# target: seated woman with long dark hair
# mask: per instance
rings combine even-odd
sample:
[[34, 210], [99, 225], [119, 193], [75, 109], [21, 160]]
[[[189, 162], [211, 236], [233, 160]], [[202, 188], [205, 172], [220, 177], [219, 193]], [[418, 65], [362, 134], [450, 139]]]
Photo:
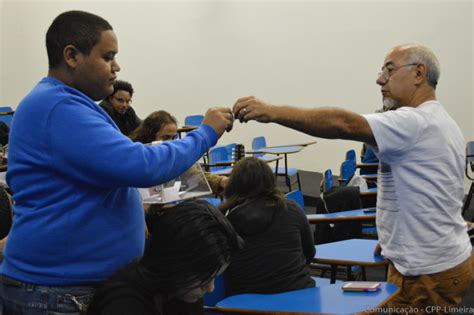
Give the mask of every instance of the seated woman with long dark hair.
[[180, 315], [203, 314], [202, 298], [205, 293], [213, 290], [215, 277], [224, 271], [228, 264], [232, 253], [242, 246], [242, 241], [236, 233], [232, 226], [222, 213], [207, 202], [195, 200], [183, 203], [163, 211], [161, 215], [154, 217], [152, 235], [150, 245], [146, 250], [144, 255], [139, 261], [132, 263], [106, 281], [102, 287], [97, 290], [89, 306], [88, 314], [113, 315], [127, 314], [134, 315]]
[[249, 157], [237, 162], [234, 167], [224, 192], [225, 200], [221, 206], [221, 210], [227, 212], [227, 217], [239, 235], [245, 240], [244, 248], [233, 255], [227, 273], [227, 286], [230, 294], [247, 293], [275, 293], [306, 288], [314, 287], [315, 283], [311, 277], [307, 264], [310, 263], [315, 254], [313, 238], [308, 221], [302, 209], [294, 202], [285, 199], [281, 192], [277, 189], [274, 174], [268, 165], [263, 161], [253, 157]]
[[[163, 110], [159, 110], [152, 113], [143, 120], [139, 127], [134, 130], [130, 135], [131, 141], [145, 143], [151, 143], [155, 141], [167, 141], [176, 139], [177, 133], [177, 119], [168, 112]], [[227, 177], [211, 174], [206, 172], [205, 175], [214, 194], [221, 194], [227, 182]]]

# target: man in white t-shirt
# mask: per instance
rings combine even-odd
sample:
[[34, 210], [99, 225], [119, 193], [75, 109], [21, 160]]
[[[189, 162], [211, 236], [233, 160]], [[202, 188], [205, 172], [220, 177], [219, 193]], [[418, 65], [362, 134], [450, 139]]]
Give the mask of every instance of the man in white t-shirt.
[[384, 106], [397, 110], [364, 115], [337, 108], [301, 108], [271, 105], [252, 96], [239, 99], [233, 107], [234, 115], [242, 121], [274, 122], [321, 138], [335, 138], [361, 141], [372, 147], [380, 160], [377, 206], [377, 225], [381, 249], [390, 263], [388, 279], [401, 287], [401, 293], [392, 300], [392, 305], [397, 307], [410, 306], [417, 307], [420, 312], [435, 312], [430, 306], [449, 306], [459, 304], [471, 284], [471, 269], [470, 258], [472, 249], [461, 213], [463, 190], [464, 149], [465, 143], [460, 129], [436, 98], [435, 90], [439, 76], [439, 63], [432, 51], [420, 45], [403, 45], [393, 48], [387, 55], [376, 83], [381, 86]]

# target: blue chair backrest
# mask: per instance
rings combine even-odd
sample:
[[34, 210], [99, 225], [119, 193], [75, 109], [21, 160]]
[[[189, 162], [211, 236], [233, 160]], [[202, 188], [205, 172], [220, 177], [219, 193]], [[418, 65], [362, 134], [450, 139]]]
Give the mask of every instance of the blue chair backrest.
[[[217, 162], [226, 162], [231, 161], [228, 157], [228, 151], [226, 147], [224, 146], [218, 146], [220, 147], [215, 147], [210, 150], [210, 164], [214, 164]], [[209, 171], [215, 171], [231, 167], [229, 166], [211, 166]]]
[[347, 151], [346, 154], [346, 160], [353, 160], [355, 163], [356, 159], [356, 154], [355, 150], [352, 149], [352, 150]]
[[[13, 117], [12, 113], [11, 115], [1, 115], [0, 117], [0, 121], [5, 123], [10, 127], [11, 122], [13, 118]], [[13, 112], [13, 111], [12, 107], [0, 107], [0, 112]]]
[[302, 192], [298, 190], [297, 190], [289, 192], [285, 195], [287, 199], [295, 201], [303, 210], [304, 208], [304, 198]]
[[[260, 137], [255, 137], [252, 141], [252, 149], [254, 150], [258, 150], [258, 149], [266, 147], [266, 141], [264, 136], [258, 136]], [[262, 153], [257, 153], [259, 154], [254, 154], [254, 156], [259, 157], [265, 155]]]
[[333, 178], [332, 171], [329, 169], [324, 172], [323, 181], [323, 186], [322, 188], [323, 192], [328, 191], [333, 187]]
[[12, 119], [13, 119], [13, 116], [11, 115], [0, 115], [0, 122], [4, 122], [8, 127], [10, 127]]
[[226, 291], [225, 278], [224, 280], [225, 275], [221, 274], [215, 278], [214, 283], [215, 287], [213, 292], [207, 293], [206, 293], [203, 298], [205, 307], [206, 306], [211, 306], [211, 307], [215, 306], [218, 302], [226, 298]]
[[342, 161], [341, 168], [341, 175], [340, 173], [341, 179], [341, 183], [342, 185], [346, 185], [354, 175], [356, 170], [356, 165], [355, 161], [351, 160], [347, 160], [343, 162]]
[[185, 118], [185, 126], [197, 126], [201, 125], [204, 118], [204, 116], [202, 115], [190, 115]]

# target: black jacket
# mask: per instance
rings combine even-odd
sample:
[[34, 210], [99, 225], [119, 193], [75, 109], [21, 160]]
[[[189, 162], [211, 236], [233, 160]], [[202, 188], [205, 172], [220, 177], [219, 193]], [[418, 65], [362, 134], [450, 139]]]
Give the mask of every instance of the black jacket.
[[234, 255], [226, 272], [229, 294], [250, 293], [275, 293], [306, 288], [314, 287], [315, 283], [311, 278], [307, 265], [313, 258], [315, 254], [315, 248], [311, 231], [308, 221], [302, 209], [294, 201], [287, 201], [285, 208], [277, 207], [274, 201], [260, 199], [245, 203], [231, 210], [227, 216], [236, 230], [245, 241], [244, 248]]
[[107, 100], [103, 100], [99, 105], [103, 108], [114, 121], [119, 128], [122, 133], [127, 136], [140, 125], [141, 121], [140, 118], [136, 114], [133, 108], [129, 107], [125, 114], [121, 114], [114, 110], [111, 104]]

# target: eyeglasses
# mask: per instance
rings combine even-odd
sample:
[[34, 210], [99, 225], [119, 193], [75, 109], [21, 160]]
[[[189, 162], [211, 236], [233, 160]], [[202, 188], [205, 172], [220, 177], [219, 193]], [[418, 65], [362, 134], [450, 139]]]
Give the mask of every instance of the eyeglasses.
[[381, 72], [378, 73], [378, 79], [381, 75], [387, 82], [393, 74], [398, 70], [403, 67], [412, 66], [418, 65], [418, 63], [408, 63], [410, 64], [406, 64], [398, 66], [394, 66], [388, 65], [387, 67], [383, 67]]

